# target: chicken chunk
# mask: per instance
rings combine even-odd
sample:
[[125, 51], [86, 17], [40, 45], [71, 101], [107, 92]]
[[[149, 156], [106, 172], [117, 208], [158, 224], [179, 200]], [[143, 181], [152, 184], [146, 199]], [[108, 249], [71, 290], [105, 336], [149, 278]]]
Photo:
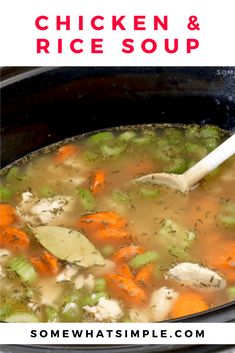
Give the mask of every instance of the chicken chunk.
[[51, 197], [42, 199], [36, 203], [34, 205], [31, 210], [31, 213], [39, 218], [42, 224], [56, 225], [60, 224], [63, 220], [66, 213], [72, 211], [75, 201], [74, 197], [68, 196], [53, 196], [55, 197]]
[[216, 272], [206, 267], [201, 266], [198, 264], [185, 262], [176, 265], [169, 270], [165, 277], [167, 279], [173, 279], [182, 284], [193, 288], [202, 291], [206, 291], [208, 292], [223, 289], [226, 285], [226, 281]]
[[108, 321], [115, 322], [123, 316], [123, 312], [118, 301], [111, 299], [107, 299], [103, 297], [102, 296], [96, 306], [89, 306], [87, 305], [82, 308], [87, 312], [87, 313], [92, 314], [97, 321]]
[[56, 278], [56, 282], [59, 282], [70, 281], [74, 275], [76, 275], [79, 269], [77, 266], [73, 265], [67, 264], [63, 270], [58, 274]]
[[6, 261], [7, 261], [9, 256], [11, 255], [10, 251], [9, 251], [6, 249], [0, 249], [0, 263], [2, 264]]
[[161, 321], [167, 319], [167, 318], [171, 311], [173, 305], [178, 296], [178, 294], [175, 290], [165, 287], [161, 287], [160, 289], [153, 291], [152, 295], [151, 296], [150, 301], [151, 317], [152, 321]]
[[80, 274], [75, 278], [74, 283], [77, 290], [78, 288], [78, 290], [84, 287], [90, 291], [92, 291], [94, 289], [95, 283], [95, 277], [91, 274], [89, 274], [86, 278], [84, 275]]
[[72, 211], [75, 203], [75, 198], [71, 196], [66, 196], [60, 195], [48, 198], [44, 198], [40, 200], [33, 195], [30, 191], [22, 193], [22, 199], [19, 205], [16, 209], [18, 214], [24, 222], [29, 222], [34, 225], [45, 224], [53, 225], [57, 225], [61, 224], [64, 220], [68, 213]]
[[0, 278], [5, 278], [6, 277], [6, 273], [2, 266], [0, 264]]
[[16, 211], [17, 213], [23, 221], [28, 222], [33, 224], [37, 223], [37, 217], [31, 213], [31, 209], [36, 202], [38, 202], [38, 198], [30, 191], [26, 191], [21, 194], [21, 201], [17, 207], [16, 206]]

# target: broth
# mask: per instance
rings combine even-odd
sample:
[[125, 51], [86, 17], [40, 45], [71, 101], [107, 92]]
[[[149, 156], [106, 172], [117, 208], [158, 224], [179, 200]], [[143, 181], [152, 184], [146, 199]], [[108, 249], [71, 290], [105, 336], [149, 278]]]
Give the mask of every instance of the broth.
[[235, 157], [231, 158], [202, 181], [199, 186], [186, 195], [166, 187], [132, 182], [138, 176], [158, 171], [182, 173], [211, 151], [229, 136], [229, 132], [221, 130], [215, 126], [181, 125], [141, 125], [113, 129], [75, 137], [33, 153], [3, 170], [1, 182], [1, 208], [0, 261], [1, 301], [0, 320], [10, 322], [154, 322], [176, 318], [210, 309], [235, 299], [235, 241], [234, 237], [235, 221]]

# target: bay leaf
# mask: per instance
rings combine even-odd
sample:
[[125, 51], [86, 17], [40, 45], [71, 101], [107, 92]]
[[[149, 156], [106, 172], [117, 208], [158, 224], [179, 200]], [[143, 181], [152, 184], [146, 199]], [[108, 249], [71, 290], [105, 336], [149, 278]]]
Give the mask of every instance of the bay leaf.
[[103, 256], [100, 253], [94, 246], [83, 234], [76, 230], [58, 226], [40, 226], [33, 229], [33, 232], [35, 236], [41, 244], [45, 248], [51, 253], [60, 259], [68, 261], [68, 262], [77, 264], [79, 266], [86, 268], [96, 265], [104, 265], [105, 263]]

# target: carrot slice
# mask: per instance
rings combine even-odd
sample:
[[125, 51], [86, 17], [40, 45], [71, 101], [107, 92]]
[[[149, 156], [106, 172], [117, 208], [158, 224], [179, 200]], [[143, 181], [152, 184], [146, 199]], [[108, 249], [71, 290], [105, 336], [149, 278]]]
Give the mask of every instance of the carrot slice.
[[13, 207], [11, 205], [7, 204], [0, 204], [0, 226], [3, 227], [11, 225], [14, 221], [15, 219], [15, 211]]
[[5, 247], [9, 249], [18, 250], [23, 250], [28, 248], [29, 244], [29, 240], [27, 234], [23, 231], [14, 227], [6, 227], [1, 230], [0, 235], [0, 245], [1, 247]]
[[46, 263], [48, 268], [52, 274], [57, 274], [59, 270], [58, 261], [58, 259], [50, 253], [46, 251], [45, 250], [41, 258]]
[[98, 193], [103, 189], [105, 181], [105, 175], [104, 171], [98, 170], [97, 170], [95, 174], [94, 179], [91, 186], [91, 191], [94, 193]]
[[75, 155], [78, 150], [78, 149], [75, 145], [71, 144], [67, 144], [67, 145], [60, 147], [57, 152], [55, 157], [55, 161], [59, 163], [61, 163], [65, 161], [68, 158], [74, 155]]
[[145, 303], [147, 299], [147, 296], [144, 290], [136, 284], [134, 280], [132, 279], [119, 274], [110, 274], [106, 275], [107, 285], [107, 286], [111, 294], [116, 297], [119, 298], [123, 299], [126, 303], [133, 305], [140, 305]]
[[40, 258], [36, 257], [30, 257], [30, 261], [34, 267], [40, 274], [44, 275], [48, 275], [48, 270], [47, 266]]
[[44, 275], [51, 276], [55, 275], [58, 273], [59, 269], [58, 262], [57, 258], [53, 256], [53, 255], [46, 251], [44, 251], [43, 256], [42, 254], [41, 258], [37, 257], [31, 257], [30, 260], [33, 265], [36, 269], [37, 271]]
[[231, 241], [227, 240], [228, 241], [218, 241], [213, 247], [208, 249], [207, 255], [205, 260], [207, 261], [208, 265], [214, 268], [219, 270], [224, 273], [228, 281], [235, 281], [235, 241]]
[[148, 286], [150, 282], [153, 275], [154, 268], [155, 268], [154, 264], [151, 264], [151, 263], [144, 266], [140, 269], [136, 275], [135, 280], [139, 285]]
[[118, 250], [113, 254], [112, 259], [115, 262], [121, 262], [129, 260], [129, 259], [138, 254], [144, 253], [144, 249], [140, 246], [134, 245], [128, 245], [130, 246], [123, 247]]
[[185, 292], [180, 294], [173, 305], [172, 311], [171, 314], [172, 318], [176, 318], [201, 312], [209, 309], [209, 306], [205, 299], [200, 295], [200, 294], [189, 291], [191, 292]]
[[107, 228], [106, 228], [98, 230], [95, 232], [89, 235], [89, 236], [94, 242], [98, 242], [100, 244], [108, 244], [106, 243], [113, 244], [118, 244], [126, 242], [131, 240], [131, 234], [126, 231], [125, 230], [111, 227]]
[[115, 212], [110, 212], [106, 211], [108, 212], [98, 212], [93, 214], [85, 215], [80, 218], [78, 223], [77, 226], [82, 229], [82, 230], [88, 234], [90, 234], [97, 231], [101, 229], [112, 227], [119, 228], [123, 228], [127, 222]]
[[119, 266], [118, 266], [116, 271], [117, 273], [118, 274], [119, 274], [125, 277], [133, 279], [134, 278], [133, 274], [130, 269], [130, 268], [127, 264], [123, 263], [124, 264], [119, 264]]

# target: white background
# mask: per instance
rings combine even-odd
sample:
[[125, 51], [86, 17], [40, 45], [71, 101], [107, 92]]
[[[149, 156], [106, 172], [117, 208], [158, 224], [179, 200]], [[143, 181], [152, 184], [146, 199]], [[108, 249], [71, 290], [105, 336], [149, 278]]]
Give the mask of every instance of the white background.
[[[235, 25], [234, 14], [235, 0], [117, 0], [4, 0], [0, 0], [0, 46], [1, 50], [0, 59], [1, 66], [91, 66], [137, 66], [141, 65], [156, 66], [233, 66], [235, 62], [235, 48], [234, 43]], [[79, 32], [76, 28], [76, 17], [83, 14], [85, 26], [93, 15], [101, 15], [105, 17], [105, 30], [96, 32], [88, 29]], [[128, 31], [111, 31], [110, 21], [111, 15], [126, 15], [127, 22], [130, 26]], [[169, 15], [169, 28], [167, 32], [162, 30], [152, 31], [152, 15]], [[72, 27], [70, 32], [64, 30], [59, 32], [55, 30], [55, 15], [71, 15]], [[158, 41], [158, 50], [152, 54], [143, 54], [140, 49], [140, 41], [146, 38], [152, 38]], [[51, 40], [51, 54], [36, 54], [36, 41], [37, 37], [45, 37]], [[104, 54], [90, 54], [90, 38], [103, 36], [104, 42]], [[163, 42], [164, 38], [174, 39], [179, 38], [179, 52], [175, 54], [167, 54], [163, 49]], [[133, 15], [143, 15], [147, 17], [146, 24], [148, 31], [132, 31]], [[35, 26], [35, 18], [40, 15], [46, 15], [50, 17], [50, 31], [38, 31]], [[69, 51], [69, 41], [75, 38], [80, 38], [84, 40], [84, 54], [74, 54]], [[124, 54], [121, 50], [121, 43], [123, 39], [128, 37], [135, 38], [135, 51], [131, 54]], [[200, 47], [191, 54], [186, 54], [185, 43], [187, 37], [196, 37], [200, 42]], [[188, 19], [192, 15], [197, 15], [200, 26], [200, 31], [188, 31], [187, 27]], [[54, 51], [57, 37], [63, 38], [65, 50], [63, 54], [58, 54]]]
[[[229, 345], [235, 344], [235, 338], [234, 334], [235, 330], [235, 323], [228, 323], [224, 324], [216, 323], [147, 323], [132, 324], [128, 323], [123, 324], [119, 323], [108, 324], [92, 323], [75, 324], [71, 323], [65, 324], [61, 323], [21, 324], [7, 324], [0, 324], [0, 330], [1, 334], [0, 343], [3, 344], [86, 344], [171, 344], [224, 344]], [[145, 330], [154, 330], [158, 334], [158, 338], [152, 338], [151, 335], [143, 337], [127, 338], [115, 338], [115, 335], [109, 338], [107, 333], [106, 335], [104, 330], [127, 330], [130, 332], [131, 328], [133, 330], [140, 330], [141, 333]], [[81, 338], [73, 338], [71, 334], [69, 338], [62, 338], [62, 330], [77, 330], [88, 330], [93, 330], [94, 338], [82, 336]], [[58, 330], [59, 328], [61, 334], [59, 338], [50, 338], [50, 334], [45, 338], [41, 338], [39, 334], [36, 338], [30, 338], [30, 332], [36, 328], [38, 334], [42, 329], [43, 331]], [[204, 329], [205, 333], [203, 338], [196, 338], [195, 335], [196, 329], [200, 331]], [[184, 331], [193, 330], [193, 336], [189, 338], [185, 337]], [[168, 336], [167, 338], [160, 337], [160, 330], [167, 330]], [[175, 337], [175, 330], [182, 330], [182, 337], [178, 338]], [[95, 336], [101, 329], [104, 337], [95, 338]]]

